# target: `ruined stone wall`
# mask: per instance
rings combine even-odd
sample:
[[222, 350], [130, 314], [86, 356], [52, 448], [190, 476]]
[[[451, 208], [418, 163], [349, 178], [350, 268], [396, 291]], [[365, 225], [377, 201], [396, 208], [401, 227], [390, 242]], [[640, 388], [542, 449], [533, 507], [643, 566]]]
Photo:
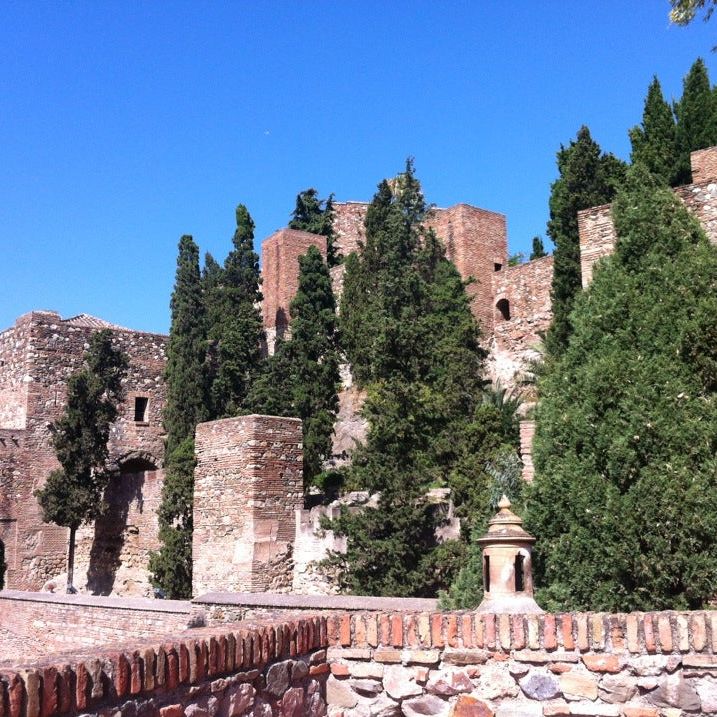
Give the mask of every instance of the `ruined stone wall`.
[[195, 472], [193, 552], [193, 595], [215, 590], [260, 591], [286, 591], [291, 589], [293, 574], [292, 554], [295, 531], [295, 511], [303, 507], [302, 452], [302, 422], [298, 419], [252, 415], [198, 424], [196, 431], [197, 464]]
[[15, 665], [44, 657], [50, 654], [70, 651], [81, 652], [89, 647], [105, 646], [124, 641], [132, 641], [184, 630], [196, 624], [202, 624], [202, 610], [196, 611], [188, 601], [158, 600], [41, 593], [6, 590], [0, 593], [0, 665]]
[[404, 612], [328, 617], [327, 628], [329, 643], [328, 657], [332, 674], [327, 683], [329, 715], [357, 716], [368, 714], [436, 715], [442, 717], [531, 717], [581, 715], [616, 717], [653, 717], [684, 714], [717, 715], [717, 614], [711, 612], [606, 614], [588, 613], [528, 615], [512, 614], [494, 615], [471, 612], [408, 614]]
[[550, 291], [553, 271], [553, 256], [548, 256], [525, 263], [504, 268], [493, 274], [492, 283], [494, 326], [493, 338], [490, 342], [489, 372], [494, 381], [500, 381], [503, 386], [513, 386], [518, 383], [530, 362], [540, 358], [539, 347], [552, 319]]
[[24, 429], [26, 424], [27, 410], [27, 363], [29, 359], [31, 315], [24, 315], [18, 319], [15, 325], [0, 333], [0, 428], [17, 429]]
[[359, 249], [359, 244], [365, 242], [365, 219], [368, 206], [367, 202], [345, 202], [334, 204], [334, 219], [333, 226], [335, 235], [334, 244], [339, 253], [345, 257]]
[[[4, 333], [22, 335], [23, 350], [26, 354], [22, 380], [26, 388], [25, 431], [11, 432], [0, 449], [0, 479], [12, 498], [11, 505], [0, 501], [0, 533], [13, 535], [6, 545], [7, 575], [6, 585], [13, 588], [38, 590], [49, 579], [65, 572], [68, 530], [43, 523], [34, 491], [42, 486], [50, 472], [59, 466], [50, 442], [50, 425], [61, 416], [65, 404], [67, 378], [80, 367], [92, 333], [101, 328], [112, 328], [115, 343], [129, 356], [130, 368], [125, 384], [126, 396], [120, 408], [120, 418], [111, 428], [110, 446], [111, 460], [120, 473], [122, 466], [130, 465], [130, 472], [160, 469], [163, 458], [163, 431], [160, 417], [166, 399], [163, 378], [166, 337], [130, 331], [84, 315], [65, 320], [53, 312], [34, 312], [19, 318], [16, 327]], [[158, 479], [147, 481], [135, 504], [145, 519], [136, 521], [133, 529], [140, 527], [133, 540], [140, 544], [143, 557], [137, 573], [145, 573], [144, 579], [129, 579], [130, 592], [134, 592], [138, 581], [142, 583], [140, 593], [150, 589], [146, 580], [146, 553], [156, 546], [156, 522], [152, 525], [143, 505], [153, 506], [158, 499], [162, 475]], [[99, 559], [93, 526], [83, 532], [77, 556], [78, 566], [97, 564]], [[110, 531], [114, 543], [123, 540], [127, 525], [115, 522], [127, 518], [122, 510], [115, 510], [99, 523], [100, 533]], [[135, 400], [138, 396], [148, 399], [145, 421], [135, 421]], [[15, 432], [18, 445], [11, 441]], [[84, 582], [80, 571], [77, 581]], [[0, 361], [8, 361], [0, 352]], [[22, 506], [21, 512], [11, 506]]]
[[238, 717], [243, 714], [264, 717], [319, 717], [326, 714], [325, 683], [329, 672], [325, 647], [327, 640], [325, 619], [304, 617], [289, 621], [275, 621], [271, 624], [237, 625], [234, 629], [177, 631], [134, 646], [95, 648], [84, 653], [0, 671], [0, 714], [9, 717], [52, 717], [56, 715], [115, 715], [123, 717], [203, 717]]
[[180, 717], [259, 715], [282, 717], [423, 717], [559, 717], [573, 715], [616, 717], [677, 717], [681, 714], [717, 715], [717, 614], [711, 612], [673, 612], [620, 614], [580, 613], [529, 615], [423, 611], [407, 609], [298, 616], [201, 628], [142, 640], [125, 647], [98, 647], [61, 658], [48, 658], [41, 663], [17, 664], [0, 670], [0, 712], [9, 717], [51, 717], [62, 714]]
[[310, 246], [316, 246], [326, 257], [326, 241], [325, 237], [298, 230], [280, 229], [262, 242], [262, 310], [263, 324], [266, 332], [268, 353], [273, 354], [276, 338], [283, 338], [289, 326], [290, 320], [290, 305], [298, 289], [299, 267], [299, 257], [307, 252]]
[[[700, 222], [710, 241], [717, 246], [717, 146], [691, 153], [691, 161], [694, 183], [674, 189], [675, 193]], [[592, 279], [594, 262], [613, 253], [616, 240], [616, 235], [611, 213], [611, 205], [603, 205], [578, 212], [578, 220], [580, 239], [582, 282], [583, 287], [588, 286]]]

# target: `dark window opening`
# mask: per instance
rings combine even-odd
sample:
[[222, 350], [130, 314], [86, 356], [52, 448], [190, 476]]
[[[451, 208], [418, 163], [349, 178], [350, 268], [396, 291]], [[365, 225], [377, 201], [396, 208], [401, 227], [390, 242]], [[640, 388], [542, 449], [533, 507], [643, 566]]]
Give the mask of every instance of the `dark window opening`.
[[524, 557], [521, 553], [515, 556], [514, 566], [515, 582], [515, 588], [516, 592], [523, 592], [525, 588], [524, 587]]
[[494, 271], [497, 272], [501, 270], [502, 268], [502, 263], [499, 263], [495, 262], [494, 265]]
[[503, 320], [510, 320], [511, 317], [510, 312], [510, 307], [508, 299], [502, 299], [497, 302], [496, 307], [500, 313]]
[[484, 584], [484, 588], [486, 592], [490, 592], [490, 559], [488, 555], [484, 555], [484, 573], [483, 578]]
[[148, 398], [139, 396], [135, 397], [134, 412], [134, 422], [146, 423], [148, 420], [147, 414], [148, 404]]

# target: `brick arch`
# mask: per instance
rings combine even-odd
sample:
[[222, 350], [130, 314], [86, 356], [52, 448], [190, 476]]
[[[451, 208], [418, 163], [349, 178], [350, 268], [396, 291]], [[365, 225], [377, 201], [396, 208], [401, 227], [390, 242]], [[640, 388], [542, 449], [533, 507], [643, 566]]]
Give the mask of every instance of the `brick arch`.
[[110, 466], [113, 472], [121, 472], [130, 464], [137, 466], [141, 466], [141, 470], [157, 470], [163, 468], [163, 462], [152, 453], [148, 451], [135, 450], [127, 452], [112, 460]]

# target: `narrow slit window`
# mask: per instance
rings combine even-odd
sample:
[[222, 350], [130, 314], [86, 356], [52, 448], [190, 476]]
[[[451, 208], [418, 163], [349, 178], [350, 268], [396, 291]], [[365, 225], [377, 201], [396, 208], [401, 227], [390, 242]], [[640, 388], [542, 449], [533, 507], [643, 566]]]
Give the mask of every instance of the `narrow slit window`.
[[524, 592], [524, 557], [521, 553], [515, 556], [514, 568], [515, 580], [515, 588], [516, 592]]
[[148, 422], [148, 417], [147, 413], [148, 405], [148, 397], [137, 396], [135, 397], [134, 410], [134, 421], [140, 423], [144, 423]]
[[484, 555], [484, 577], [483, 575], [484, 581], [484, 588], [486, 592], [490, 592], [490, 559], [488, 555]]

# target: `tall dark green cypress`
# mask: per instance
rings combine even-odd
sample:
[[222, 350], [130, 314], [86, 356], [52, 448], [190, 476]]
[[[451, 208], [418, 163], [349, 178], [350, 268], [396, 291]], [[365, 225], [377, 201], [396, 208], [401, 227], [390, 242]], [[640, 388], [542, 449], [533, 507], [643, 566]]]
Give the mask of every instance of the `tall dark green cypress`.
[[675, 103], [674, 110], [677, 119], [676, 132], [677, 165], [673, 182], [674, 186], [689, 184], [692, 180], [690, 162], [690, 152], [717, 145], [717, 99], [711, 86], [706, 66], [701, 58], [697, 58], [683, 82], [683, 93], [681, 99]]
[[649, 87], [645, 101], [643, 115], [641, 124], [632, 128], [629, 132], [632, 148], [631, 158], [633, 163], [639, 162], [643, 164], [659, 184], [667, 186], [675, 181], [677, 159], [675, 118], [671, 107], [664, 99], [659, 80], [655, 76]]
[[290, 340], [294, 382], [294, 403], [296, 414], [303, 422], [304, 470], [305, 488], [309, 485], [322, 470], [322, 463], [331, 456], [333, 429], [338, 409], [339, 365], [336, 325], [336, 308], [328, 266], [318, 249], [312, 246], [299, 260], [300, 272], [297, 293], [291, 304], [291, 336]]
[[311, 247], [299, 260], [300, 269], [297, 293], [291, 304], [291, 324], [290, 339], [277, 344], [274, 355], [268, 359], [263, 375], [257, 380], [251, 390], [247, 406], [251, 411], [275, 415], [296, 416], [303, 420], [304, 484], [307, 490], [322, 471], [322, 464], [331, 456], [333, 429], [338, 409], [339, 363], [336, 323], [336, 309], [329, 271], [320, 251], [315, 247]]
[[354, 454], [348, 478], [350, 484], [380, 495], [377, 506], [355, 514], [345, 513], [333, 524], [336, 531], [347, 536], [347, 554], [333, 557], [344, 590], [381, 595], [432, 595], [450, 582], [460, 551], [455, 543], [438, 546], [435, 531], [441, 517], [425, 496], [430, 485], [450, 486], [464, 507], [480, 504], [479, 492], [488, 502], [482, 452], [497, 435], [488, 425], [496, 412], [482, 403], [482, 366], [484, 354], [479, 345], [479, 328], [471, 313], [465, 285], [433, 233], [423, 228], [426, 206], [410, 161], [404, 173], [394, 180], [381, 182], [366, 215], [366, 241], [358, 255], [349, 256], [340, 313], [342, 340], [356, 380], [367, 392], [363, 414], [370, 424], [366, 441]]
[[583, 125], [578, 132], [576, 140], [570, 142], [569, 147], [562, 146], [557, 155], [557, 161], [560, 177], [551, 185], [550, 208], [550, 219], [548, 223], [548, 233], [554, 244], [554, 271], [551, 289], [553, 320], [546, 337], [546, 347], [549, 355], [556, 356], [565, 350], [572, 330], [569, 317], [576, 296], [581, 290], [580, 248], [577, 215], [578, 211], [612, 201], [618, 185], [625, 173], [625, 165], [611, 154], [602, 153], [598, 144], [593, 140], [587, 127]]
[[709, 244], [697, 222], [670, 189], [658, 187], [640, 165], [635, 165], [612, 210], [618, 239], [614, 255], [602, 262], [587, 290], [578, 298], [573, 315], [575, 330], [568, 348], [541, 378], [534, 451], [536, 475], [528, 500], [527, 528], [537, 537], [534, 559], [535, 575], [544, 588], [541, 604], [548, 609], [621, 611], [702, 608], [717, 592], [717, 401], [717, 297], [717, 249]]
[[545, 250], [543, 241], [541, 237], [536, 235], [532, 240], [532, 246], [531, 253], [529, 257], [530, 261], [540, 258], [544, 257], [548, 254]]
[[334, 212], [332, 194], [325, 200], [319, 199], [317, 190], [312, 187], [299, 193], [296, 198], [296, 204], [289, 223], [290, 228], [325, 236], [327, 241], [327, 262], [330, 268], [340, 263], [342, 259], [335, 246], [335, 233], [333, 228]]
[[175, 285], [171, 301], [171, 321], [166, 370], [167, 400], [164, 416], [164, 425], [167, 433], [165, 459], [165, 477], [159, 514], [159, 536], [162, 547], [149, 558], [153, 584], [169, 598], [186, 598], [191, 596], [192, 556], [194, 453], [194, 433], [197, 423], [206, 419], [205, 367], [206, 341], [206, 319], [199, 265], [199, 250], [191, 236], [184, 235], [180, 240]]
[[258, 306], [262, 298], [260, 290], [259, 258], [254, 249], [254, 223], [246, 207], [240, 203], [236, 210], [236, 229], [233, 239], [233, 249], [226, 258], [223, 269], [207, 264], [204, 277], [205, 295], [208, 308], [208, 337], [210, 346], [209, 379], [209, 397], [211, 419], [236, 415], [244, 405], [251, 384], [257, 372], [261, 358], [262, 321]]

